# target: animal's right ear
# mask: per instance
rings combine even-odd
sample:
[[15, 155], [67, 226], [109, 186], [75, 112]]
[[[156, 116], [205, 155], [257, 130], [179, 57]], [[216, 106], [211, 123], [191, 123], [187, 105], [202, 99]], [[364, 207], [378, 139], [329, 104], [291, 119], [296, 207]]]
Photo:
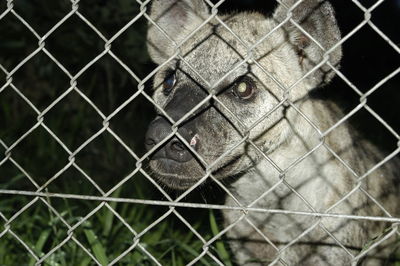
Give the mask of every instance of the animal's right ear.
[[[176, 43], [179, 43], [209, 17], [210, 13], [207, 5], [201, 0], [154, 0], [151, 7], [150, 18], [157, 26], [150, 22], [147, 37], [147, 47], [150, 55], [153, 61], [158, 64], [161, 64], [174, 54], [175, 46], [171, 39]], [[160, 27], [164, 32], [157, 28]]]
[[[336, 48], [329, 53], [329, 62], [334, 66], [338, 67], [342, 56], [342, 51], [341, 46], [335, 46], [341, 39], [341, 35], [338, 27], [333, 8], [330, 3], [326, 0], [280, 0], [281, 4], [276, 10], [274, 14], [274, 19], [279, 23], [285, 20], [288, 16], [313, 38], [308, 36], [290, 21], [286, 22], [283, 26], [288, 38], [289, 42], [294, 46], [298, 53], [299, 57], [299, 62], [305, 75], [323, 60], [325, 52], [333, 47]], [[335, 74], [328, 65], [324, 64], [310, 75], [306, 78], [314, 88], [329, 82]], [[316, 40], [325, 50], [321, 49], [314, 40]]]

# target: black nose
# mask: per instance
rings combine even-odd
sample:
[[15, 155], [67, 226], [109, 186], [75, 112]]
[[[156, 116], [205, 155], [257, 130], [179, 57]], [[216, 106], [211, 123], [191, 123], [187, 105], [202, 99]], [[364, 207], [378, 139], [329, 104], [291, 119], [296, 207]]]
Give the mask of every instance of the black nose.
[[[194, 157], [191, 153], [183, 143], [175, 137], [167, 141], [168, 142], [163, 145], [152, 155], [152, 159], [158, 159], [162, 158], [171, 159], [178, 162], [186, 162], [192, 159]], [[165, 118], [161, 117], [157, 117], [150, 125], [146, 135], [145, 145], [147, 150], [150, 150], [156, 145], [162, 141], [172, 132], [171, 125]], [[193, 131], [194, 130], [190, 130], [184, 126], [179, 128], [178, 132], [189, 144], [194, 136]], [[197, 145], [191, 146], [195, 149]]]

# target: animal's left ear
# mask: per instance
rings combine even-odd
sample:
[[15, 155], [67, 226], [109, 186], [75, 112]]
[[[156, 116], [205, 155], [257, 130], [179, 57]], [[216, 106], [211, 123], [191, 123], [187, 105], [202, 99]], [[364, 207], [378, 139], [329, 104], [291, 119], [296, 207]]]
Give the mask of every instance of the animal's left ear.
[[[338, 27], [333, 8], [329, 2], [325, 0], [304, 0], [291, 11], [293, 20], [313, 38], [310, 38], [291, 22], [289, 21], [283, 25], [289, 40], [295, 47], [298, 53], [298, 58], [305, 75], [323, 60], [324, 53], [340, 41], [341, 35]], [[308, 76], [308, 81], [315, 87], [328, 83], [335, 74], [327, 64], [325, 64]], [[289, 11], [300, 0], [281, 0], [282, 4], [276, 10], [274, 14], [274, 19], [280, 22], [287, 18]], [[340, 45], [329, 54], [329, 61], [333, 66], [338, 67], [342, 56], [341, 46]], [[320, 48], [313, 40], [314, 38], [325, 50]]]
[[[210, 13], [206, 4], [201, 0], [154, 0], [151, 7], [150, 18], [159, 27], [156, 27], [153, 23], [149, 23], [149, 27], [147, 35], [147, 47], [150, 55], [154, 62], [158, 64], [161, 64], [174, 54], [175, 47], [173, 42], [178, 43], [186, 37], [209, 17]], [[162, 28], [163, 32], [158, 28]], [[168, 36], [168, 37], [163, 33], [165, 32]]]

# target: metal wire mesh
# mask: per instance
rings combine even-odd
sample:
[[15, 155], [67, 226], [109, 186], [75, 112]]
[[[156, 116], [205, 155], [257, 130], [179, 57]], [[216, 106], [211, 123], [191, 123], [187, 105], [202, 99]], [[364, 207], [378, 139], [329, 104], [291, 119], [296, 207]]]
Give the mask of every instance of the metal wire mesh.
[[[117, 264], [125, 256], [134, 249], [139, 249], [157, 265], [162, 265], [141, 241], [143, 236], [169, 216], [174, 215], [203, 243], [202, 252], [187, 265], [194, 265], [206, 255], [219, 265], [225, 265], [209, 248], [239, 222], [244, 221], [261, 235], [263, 239], [274, 247], [280, 255], [318, 226], [335, 240], [336, 244], [344, 249], [355, 264], [364, 256], [394, 234], [399, 234], [398, 228], [400, 217], [394, 217], [360, 186], [368, 175], [400, 153], [400, 135], [368, 105], [367, 100], [383, 85], [400, 72], [400, 67], [382, 79], [365, 93], [351, 83], [342, 72], [329, 62], [329, 54], [355, 34], [364, 26], [369, 26], [400, 55], [400, 48], [371, 21], [374, 11], [384, 0], [377, 1], [373, 6], [367, 8], [357, 0], [351, 0], [364, 14], [365, 19], [355, 28], [341, 39], [335, 46], [324, 52], [323, 60], [288, 89], [277, 80], [253, 58], [253, 50], [271, 34], [289, 21], [322, 49], [325, 49], [298, 24], [292, 18], [292, 11], [296, 6], [288, 9], [286, 19], [260, 40], [249, 46], [219, 17], [218, 8], [227, 0], [222, 0], [215, 4], [207, 0], [205, 1], [211, 10], [211, 15], [189, 35], [179, 43], [175, 43], [175, 54], [145, 77], [141, 78], [110, 49], [114, 42], [133, 24], [143, 17], [172, 41], [166, 32], [147, 14], [151, 1], [135, 0], [140, 6], [140, 11], [129, 22], [110, 38], [106, 38], [93, 22], [79, 12], [79, 0], [71, 0], [71, 11], [60, 20], [44, 35], [39, 34], [14, 8], [14, 0], [7, 0], [7, 8], [0, 14], [0, 21], [7, 16], [13, 16], [31, 32], [38, 42], [37, 48], [12, 69], [7, 69], [0, 64], [0, 69], [6, 76], [6, 81], [0, 88], [0, 94], [8, 90], [15, 92], [36, 114], [37, 122], [9, 146], [0, 138], [0, 143], [5, 150], [5, 155], [0, 162], [0, 167], [7, 162], [12, 163], [35, 187], [35, 191], [0, 189], [0, 195], [21, 195], [33, 197], [31, 201], [16, 212], [10, 219], [0, 212], [0, 218], [5, 222], [0, 234], [0, 239], [6, 235], [10, 235], [22, 245], [34, 260], [35, 265], [42, 265], [58, 250], [69, 241], [75, 242], [96, 264], [101, 265], [97, 257], [79, 241], [74, 233], [77, 228], [86, 222], [97, 212], [104, 207], [111, 211], [132, 234], [133, 238], [129, 248], [121, 252], [109, 265]], [[212, 170], [217, 163], [245, 141], [255, 148], [276, 170], [282, 178], [289, 171], [322, 145], [357, 178], [357, 185], [344, 197], [330, 208], [322, 212], [317, 211], [302, 195], [283, 178], [249, 205], [243, 205], [224, 184], [214, 177]], [[144, 163], [154, 151], [176, 136], [190, 151], [197, 153], [178, 131], [180, 125], [210, 100], [215, 101], [231, 115], [242, 128], [242, 139], [211, 164], [207, 165], [205, 176], [174, 200], [159, 183], [155, 181], [144, 167]], [[360, 176], [325, 143], [324, 138], [340, 126], [361, 109], [366, 110], [390, 132], [398, 140], [397, 147], [388, 156]], [[331, 67], [338, 77], [359, 95], [360, 103], [326, 131], [321, 131], [289, 98], [291, 90], [311, 73], [325, 64]], [[286, 97], [272, 110], [259, 119], [254, 125], [247, 127], [217, 96], [215, 88], [231, 73], [249, 60], [253, 61], [262, 71], [277, 83]], [[318, 134], [320, 142], [301, 158], [297, 158], [289, 167], [282, 169], [249, 138], [251, 130], [270, 115], [275, 110], [284, 105], [291, 105], [300, 115]], [[247, 50], [247, 56], [227, 73], [211, 85], [197, 70], [186, 61], [179, 48], [213, 18], [236, 38]], [[152, 98], [144, 89], [145, 83], [173, 58], [178, 58], [185, 64], [211, 89], [211, 93], [178, 121], [174, 121]], [[119, 137], [118, 133], [110, 128], [110, 120], [139, 96], [143, 96], [157, 108], [172, 124], [172, 132], [151, 150], [140, 156]], [[106, 55], [110, 55], [134, 79], [138, 82], [137, 92], [108, 115], [104, 114], [89, 97], [80, 90], [77, 80], [93, 65]], [[104, 132], [108, 132], [136, 161], [135, 170], [110, 189], [104, 192], [80, 165], [77, 155]], [[92, 29], [95, 34], [104, 42], [104, 50], [75, 74], [70, 73], [63, 65], [46, 47], [46, 40], [64, 24], [70, 17], [76, 17]], [[72, 92], [78, 93], [83, 101], [90, 105], [102, 120], [102, 128], [75, 149], [70, 149], [46, 124], [46, 115], [52, 112], [53, 108]], [[45, 54], [68, 78], [70, 82], [69, 88], [41, 112], [15, 84], [14, 76], [26, 63], [39, 53]], [[68, 163], [42, 185], [38, 184], [32, 176], [13, 158], [13, 150], [38, 128], [44, 129], [62, 148], [68, 155]], [[17, 218], [30, 207], [41, 201], [68, 229], [66, 238], [45, 254], [38, 255], [29, 245], [12, 230], [11, 225], [18, 222]], [[387, 222], [392, 224], [390, 232], [383, 238], [356, 255], [349, 251], [322, 223], [322, 218], [335, 218]], [[319, 218], [310, 227], [283, 247], [278, 247], [248, 218], [248, 214], [254, 212], [276, 214], [286, 214]], [[177, 207], [222, 210], [237, 210], [243, 212], [236, 222], [225, 228], [213, 237], [207, 240], [178, 212]], [[169, 207], [169, 210], [144, 229], [138, 232], [118, 214], [116, 210], [109, 205], [113, 202], [143, 204], [150, 208], [155, 205]], [[100, 192], [101, 196], [91, 196], [62, 193], [49, 193], [45, 189], [70, 168], [75, 168]], [[137, 173], [144, 175], [167, 200], [153, 200], [120, 198], [111, 195]], [[309, 212], [280, 209], [271, 209], [255, 207], [258, 201], [280, 185], [284, 185], [302, 201], [309, 208]], [[386, 213], [385, 217], [338, 214], [329, 212], [353, 194], [360, 191], [377, 204]], [[238, 206], [193, 203], [182, 201], [206, 180], [211, 180], [219, 186], [236, 202]], [[49, 201], [53, 198], [72, 199], [97, 202], [98, 206], [76, 223], [70, 225]], [[278, 255], [270, 264], [288, 264]], [[204, 161], [199, 154], [199, 160]]]

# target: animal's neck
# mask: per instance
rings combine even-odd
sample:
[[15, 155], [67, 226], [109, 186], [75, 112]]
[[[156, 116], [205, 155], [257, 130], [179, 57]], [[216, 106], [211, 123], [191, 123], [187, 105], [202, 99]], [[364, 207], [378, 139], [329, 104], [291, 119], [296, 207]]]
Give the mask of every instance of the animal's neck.
[[[319, 131], [313, 126], [328, 128], [324, 123], [333, 124], [332, 118], [322, 117], [320, 108], [327, 108], [311, 100], [307, 100], [301, 104], [298, 110], [290, 109], [287, 113], [288, 133], [284, 133], [288, 136], [282, 143], [265, 157], [262, 156], [260, 161], [249, 171], [248, 171], [231, 185], [236, 196], [246, 205], [251, 203], [258, 197], [275, 186], [282, 186], [287, 188], [279, 190], [274, 190], [274, 194], [282, 194], [274, 197], [280, 198], [284, 194], [289, 192], [286, 185], [283, 182], [283, 178], [288, 179], [294, 187], [303, 185], [307, 183], [308, 188], [314, 189], [318, 189], [319, 177], [327, 175], [321, 169], [329, 169], [329, 159], [332, 155], [323, 147], [323, 142]], [[297, 112], [300, 110], [306, 115], [307, 120]], [[329, 136], [329, 138], [333, 138], [337, 136]], [[326, 141], [331, 143], [331, 140]], [[342, 142], [347, 142], [343, 139]]]

